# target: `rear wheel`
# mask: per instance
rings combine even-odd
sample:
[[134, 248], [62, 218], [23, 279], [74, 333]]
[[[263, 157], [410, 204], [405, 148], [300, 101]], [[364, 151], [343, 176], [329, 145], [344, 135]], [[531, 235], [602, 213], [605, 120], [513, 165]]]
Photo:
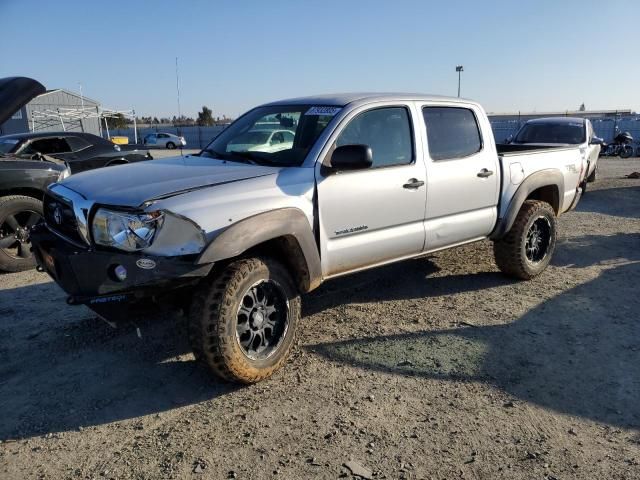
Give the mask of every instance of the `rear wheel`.
[[236, 261], [203, 283], [196, 293], [189, 317], [189, 338], [196, 359], [207, 365], [213, 373], [227, 380], [242, 383], [253, 383], [269, 377], [283, 365], [294, 346], [298, 321], [300, 317], [300, 298], [290, 274], [282, 264], [270, 258], [250, 258]]
[[494, 242], [494, 254], [496, 263], [503, 273], [516, 278], [528, 280], [542, 273], [550, 262], [556, 243], [556, 219], [554, 211], [548, 203], [535, 200], [526, 200], [522, 206], [510, 231], [501, 239]]
[[0, 197], [0, 271], [17, 272], [35, 267], [35, 260], [31, 251], [31, 244], [29, 238], [29, 230], [41, 219], [43, 211], [41, 202], [34, 197], [16, 196]]
[[633, 149], [631, 146], [627, 145], [623, 146], [620, 152], [620, 157], [625, 159], [631, 157], [633, 153]]
[[166, 148], [169, 149], [175, 149], [176, 147], [175, 143], [171, 142], [167, 142], [166, 144]]

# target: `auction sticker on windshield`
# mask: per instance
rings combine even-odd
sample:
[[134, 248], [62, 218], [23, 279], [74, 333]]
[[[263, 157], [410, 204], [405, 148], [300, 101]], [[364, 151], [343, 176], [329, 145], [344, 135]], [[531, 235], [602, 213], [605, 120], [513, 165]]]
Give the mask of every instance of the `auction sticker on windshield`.
[[341, 107], [319, 106], [313, 106], [304, 114], [307, 115], [330, 116], [336, 115], [341, 109]]

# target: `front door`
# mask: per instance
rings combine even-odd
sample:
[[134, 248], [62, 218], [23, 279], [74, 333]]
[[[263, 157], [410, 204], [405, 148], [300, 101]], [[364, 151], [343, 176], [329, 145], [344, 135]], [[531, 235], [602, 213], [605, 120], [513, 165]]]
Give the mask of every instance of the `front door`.
[[[425, 169], [417, 142], [409, 105], [393, 105], [355, 112], [334, 139], [333, 147], [345, 145], [364, 144], [372, 148], [374, 165], [368, 169], [322, 175], [317, 168], [318, 198], [322, 267], [324, 277], [332, 276], [419, 253], [423, 249], [425, 235], [423, 224], [426, 198]], [[323, 163], [329, 164], [328, 157]]]

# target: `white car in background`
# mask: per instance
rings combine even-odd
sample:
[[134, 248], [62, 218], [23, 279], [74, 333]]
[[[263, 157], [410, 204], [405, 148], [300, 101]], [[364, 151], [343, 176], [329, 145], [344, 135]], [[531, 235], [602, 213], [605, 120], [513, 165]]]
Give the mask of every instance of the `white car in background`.
[[174, 149], [177, 147], [182, 146], [182, 147], [186, 146], [186, 141], [184, 137], [162, 132], [163, 133], [155, 133], [149, 134], [145, 136], [143, 141], [145, 145], [151, 145], [165, 148], [170, 149]]
[[590, 183], [595, 181], [597, 176], [597, 162], [603, 140], [595, 135], [592, 124], [589, 119], [574, 117], [549, 117], [528, 120], [514, 136], [507, 139], [507, 143], [518, 145], [539, 146], [557, 146], [564, 145], [578, 146], [587, 166], [583, 179]]
[[227, 145], [227, 152], [245, 152], [250, 151], [271, 153], [291, 149], [293, 145], [294, 137], [294, 132], [287, 130], [254, 129], [244, 133], [237, 137]]

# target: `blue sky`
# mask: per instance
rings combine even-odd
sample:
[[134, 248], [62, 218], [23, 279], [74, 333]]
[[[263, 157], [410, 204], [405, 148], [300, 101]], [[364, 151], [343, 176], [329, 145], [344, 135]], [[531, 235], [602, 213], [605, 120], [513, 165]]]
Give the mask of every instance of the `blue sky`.
[[640, 61], [636, 58], [640, 4], [637, 0], [492, 1], [364, 0], [249, 1], [177, 0], [172, 1], [0, 0], [2, 27], [0, 76], [26, 75], [38, 79], [48, 87], [76, 90], [81, 81], [84, 93], [113, 109], [135, 108], [139, 115], [176, 115], [175, 56], [179, 57], [182, 113], [193, 117], [203, 104], [213, 108], [215, 115], [236, 115], [258, 103], [275, 99], [319, 93], [354, 91], [404, 91], [456, 95], [457, 84], [456, 64], [463, 64], [462, 96], [481, 101], [489, 112], [576, 109], [583, 101], [589, 109], [640, 108]]

